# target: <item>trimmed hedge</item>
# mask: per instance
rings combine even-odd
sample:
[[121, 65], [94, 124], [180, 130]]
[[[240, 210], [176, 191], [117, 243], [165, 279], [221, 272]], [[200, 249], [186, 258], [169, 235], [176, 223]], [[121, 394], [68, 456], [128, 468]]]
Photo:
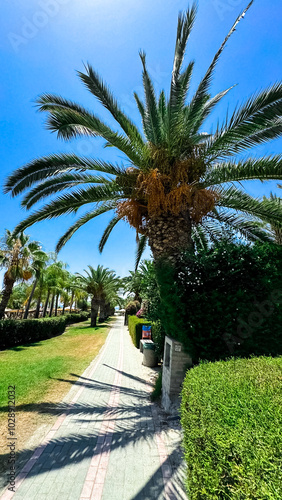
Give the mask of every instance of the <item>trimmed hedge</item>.
[[68, 314], [64, 316], [49, 318], [18, 320], [0, 320], [0, 350], [2, 350], [19, 345], [41, 341], [60, 335], [64, 332], [67, 325], [84, 321], [88, 319], [90, 313], [83, 312], [75, 314]]
[[66, 325], [66, 317], [58, 317], [54, 318], [50, 318], [25, 320], [0, 320], [0, 349], [5, 349], [22, 344], [31, 343], [61, 335], [65, 331]]
[[282, 436], [281, 432], [282, 422], [282, 393], [281, 389], [282, 371], [282, 358], [254, 357], [250, 359], [236, 359], [225, 361], [203, 363], [187, 372], [182, 391], [181, 422], [184, 432], [184, 446], [187, 469], [187, 477], [186, 481], [188, 496], [191, 500], [212, 500], [219, 499], [250, 500], [265, 499], [280, 500], [282, 496], [282, 479], [281, 475], [282, 457]]
[[128, 324], [129, 332], [133, 342], [134, 346], [138, 348], [139, 350], [140, 341], [142, 337], [142, 326], [145, 325], [152, 325], [152, 337], [153, 335], [153, 326], [152, 322], [150, 322], [142, 318], [138, 318], [137, 316], [129, 316], [128, 319]]
[[128, 324], [129, 332], [133, 342], [134, 346], [139, 349], [140, 341], [142, 337], [142, 325], [152, 325], [152, 339], [156, 345], [156, 352], [159, 357], [161, 357], [163, 353], [163, 348], [164, 340], [163, 331], [161, 325], [159, 321], [155, 322], [149, 321], [143, 318], [139, 318], [136, 316], [128, 316]]
[[89, 319], [90, 315], [90, 313], [85, 311], [83, 311], [79, 313], [69, 313], [64, 316], [66, 319], [66, 323], [68, 324], [72, 324], [80, 322], [86, 321]]

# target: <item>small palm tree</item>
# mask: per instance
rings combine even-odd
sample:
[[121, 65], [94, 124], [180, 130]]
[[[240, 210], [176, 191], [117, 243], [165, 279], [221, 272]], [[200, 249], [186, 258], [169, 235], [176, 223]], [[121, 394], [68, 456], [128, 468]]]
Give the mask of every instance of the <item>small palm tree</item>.
[[141, 246], [148, 240], [155, 260], [167, 256], [173, 261], [183, 249], [193, 248], [192, 234], [200, 240], [205, 234], [215, 238], [222, 224], [252, 240], [270, 241], [271, 237], [261, 223], [282, 223], [282, 209], [277, 204], [250, 196], [241, 187], [241, 181], [282, 179], [282, 157], [278, 155], [237, 159], [237, 155], [282, 135], [282, 83], [277, 83], [251, 97], [212, 131], [205, 129], [205, 122], [215, 107], [233, 86], [212, 97], [210, 91], [214, 71], [225, 45], [252, 4], [252, 0], [236, 21], [212, 61], [194, 94], [189, 100], [188, 95], [194, 64], [193, 60], [183, 70], [183, 64], [187, 43], [196, 18], [196, 5], [179, 15], [174, 60], [170, 90], [167, 95], [164, 90], [157, 96], [147, 69], [145, 52], [140, 53], [143, 70], [144, 101], [135, 93], [135, 98], [143, 125], [143, 133], [121, 109], [107, 86], [89, 64], [79, 76], [86, 87], [111, 114], [120, 128], [114, 131], [94, 114], [74, 102], [55, 95], [45, 94], [38, 99], [39, 110], [48, 113], [48, 128], [66, 141], [77, 136], [103, 137], [106, 146], [114, 147], [124, 154], [125, 164], [118, 165], [96, 159], [79, 157], [73, 154], [57, 154], [38, 159], [15, 171], [6, 182], [5, 190], [15, 196], [29, 189], [22, 202], [23, 207], [30, 209], [37, 202], [57, 193], [64, 192], [18, 224], [16, 231], [21, 231], [36, 222], [75, 212], [81, 207], [90, 205], [90, 210], [76, 221], [58, 241], [58, 251], [80, 227], [105, 212], [114, 211], [114, 216], [105, 230], [99, 246], [101, 251], [114, 226], [122, 219], [127, 221], [141, 237]]
[[8, 230], [7, 229], [4, 238], [2, 239], [0, 251], [0, 267], [7, 269], [4, 275], [2, 296], [0, 304], [0, 319], [4, 318], [5, 311], [15, 283], [19, 281], [28, 280], [32, 277], [33, 269], [31, 264], [39, 259], [42, 253], [40, 243], [35, 241], [30, 241], [30, 237], [24, 233], [20, 233], [17, 237]]
[[104, 321], [105, 309], [105, 305], [117, 295], [118, 290], [120, 287], [120, 280], [113, 271], [100, 265], [98, 265], [96, 270], [92, 266], [88, 266], [88, 270], [83, 270], [87, 276], [77, 273], [77, 287], [83, 290], [92, 296], [91, 303], [91, 326], [96, 328], [99, 308], [100, 308], [100, 319]]
[[141, 273], [136, 270], [135, 272], [131, 271], [129, 271], [129, 276], [127, 276], [123, 279], [123, 283], [124, 291], [127, 292], [134, 294], [133, 300], [135, 301], [142, 302], [141, 291], [141, 282], [142, 278]]

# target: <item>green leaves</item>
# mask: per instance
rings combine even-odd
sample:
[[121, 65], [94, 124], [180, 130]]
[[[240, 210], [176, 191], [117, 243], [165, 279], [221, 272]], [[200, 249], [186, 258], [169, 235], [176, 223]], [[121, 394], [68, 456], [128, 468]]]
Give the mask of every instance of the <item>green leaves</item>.
[[282, 207], [272, 201], [265, 199], [261, 201], [257, 198], [253, 198], [245, 192], [239, 190], [232, 186], [226, 189], [222, 188], [219, 192], [220, 198], [217, 204], [219, 206], [228, 208], [239, 211], [248, 213], [265, 221], [269, 223], [282, 222]]
[[[112, 231], [119, 221], [121, 220], [120, 217], [116, 216], [112, 218], [105, 230], [99, 243], [99, 251], [102, 252], [107, 241]], [[116, 208], [116, 204], [112, 206], [112, 208]]]
[[143, 82], [145, 94], [146, 104], [144, 116], [144, 122], [146, 126], [146, 130], [150, 133], [148, 139], [156, 146], [162, 144], [162, 138], [160, 117], [158, 109], [158, 105], [153, 84], [149, 76], [146, 65], [146, 57], [145, 53], [141, 51], [139, 54], [142, 62], [143, 68]]
[[84, 270], [85, 275], [77, 273], [77, 285], [82, 289], [91, 294], [95, 299], [99, 300], [104, 299], [104, 300], [108, 299], [114, 295], [116, 295], [120, 286], [120, 278], [111, 270], [100, 265], [98, 265], [96, 269], [89, 265], [88, 268], [90, 270]]
[[197, 90], [191, 102], [190, 109], [190, 120], [192, 121], [198, 115], [199, 111], [203, 106], [206, 102], [207, 97], [209, 93], [210, 87], [212, 80], [213, 74], [217, 63], [229, 39], [235, 31], [238, 24], [244, 17], [246, 13], [252, 5], [254, 0], [252, 0], [248, 5], [244, 11], [239, 15], [224, 41], [215, 55], [212, 62], [207, 71], [204, 77], [201, 81]]
[[221, 128], [217, 130], [209, 144], [208, 151], [209, 156], [213, 159], [220, 157], [224, 157], [236, 154], [244, 150], [267, 141], [281, 135], [282, 131], [282, 123], [281, 119], [282, 113], [282, 83], [276, 83], [276, 84], [250, 98], [237, 110], [235, 110], [229, 122], [224, 124]]
[[79, 157], [73, 154], [56, 154], [37, 159], [29, 163], [25, 166], [17, 170], [8, 178], [4, 187], [4, 192], [11, 192], [12, 196], [16, 196], [36, 182], [40, 181], [52, 176], [56, 177], [67, 172], [76, 171], [80, 173], [89, 170], [94, 170], [113, 175], [118, 175], [124, 172], [124, 169], [113, 164], [100, 160], [93, 160]]
[[282, 154], [273, 156], [258, 158], [250, 158], [243, 161], [235, 162], [224, 162], [215, 164], [213, 168], [207, 173], [203, 182], [203, 186], [207, 187], [228, 182], [258, 179], [262, 181], [269, 180], [281, 179], [282, 175]]
[[170, 138], [173, 134], [173, 127], [179, 123], [180, 119], [180, 115], [184, 106], [192, 74], [194, 64], [192, 61], [181, 75], [180, 73], [188, 40], [195, 22], [197, 7], [196, 3], [193, 3], [192, 7], [187, 9], [187, 11], [179, 14], [175, 50], [174, 60], [171, 83], [170, 96], [168, 109], [169, 119], [169, 130]]
[[29, 216], [25, 220], [18, 224], [15, 230], [15, 234], [23, 230], [36, 222], [43, 220], [55, 218], [65, 214], [76, 213], [79, 208], [87, 204], [122, 199], [123, 195], [120, 191], [118, 186], [115, 183], [102, 186], [94, 186], [84, 189], [78, 189], [75, 191], [60, 196]]
[[115, 132], [96, 116], [80, 106], [75, 105], [72, 101], [69, 101], [58, 96], [44, 94], [43, 98], [38, 99], [39, 111], [48, 111], [49, 115], [47, 121], [47, 128], [54, 132], [60, 137], [66, 140], [80, 136], [100, 136], [113, 146], [119, 149], [131, 160], [138, 165], [140, 158], [136, 149], [129, 139], [125, 136]]
[[56, 246], [56, 252], [59, 252], [62, 248], [78, 229], [96, 217], [113, 209], [116, 208], [116, 202], [107, 202], [101, 204], [95, 209], [85, 214], [76, 221], [64, 234], [59, 240]]
[[97, 72], [94, 71], [90, 64], [86, 64], [86, 74], [78, 71], [78, 74], [85, 85], [88, 89], [101, 103], [111, 114], [122, 128], [130, 140], [136, 147], [142, 149], [144, 147], [144, 143], [139, 131], [132, 121], [121, 111], [116, 100]]
[[136, 255], [135, 264], [135, 273], [137, 270], [143, 254], [148, 243], [148, 238], [145, 236], [147, 235], [141, 235], [137, 245]]

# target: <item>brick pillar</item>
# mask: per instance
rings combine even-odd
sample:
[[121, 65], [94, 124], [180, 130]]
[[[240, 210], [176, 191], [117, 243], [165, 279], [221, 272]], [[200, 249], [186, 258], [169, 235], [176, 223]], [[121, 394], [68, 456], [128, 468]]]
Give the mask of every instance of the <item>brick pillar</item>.
[[165, 339], [165, 344], [163, 368], [162, 381], [162, 405], [165, 411], [169, 413], [171, 407], [179, 398], [180, 393], [185, 374], [188, 368], [192, 366], [192, 358], [184, 350], [183, 344], [170, 337], [166, 336]]

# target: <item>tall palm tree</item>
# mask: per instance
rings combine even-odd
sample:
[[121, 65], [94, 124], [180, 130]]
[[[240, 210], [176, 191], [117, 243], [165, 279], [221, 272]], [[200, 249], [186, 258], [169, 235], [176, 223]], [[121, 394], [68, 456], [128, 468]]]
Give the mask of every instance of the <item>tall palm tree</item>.
[[15, 196], [29, 189], [21, 204], [28, 210], [37, 202], [57, 193], [64, 192], [32, 214], [16, 227], [17, 233], [38, 221], [76, 212], [81, 207], [90, 205], [90, 209], [75, 222], [58, 241], [57, 250], [61, 248], [81, 226], [106, 212], [114, 211], [113, 217], [104, 232], [99, 247], [101, 251], [114, 226], [123, 218], [144, 238], [148, 240], [155, 260], [165, 256], [174, 260], [183, 249], [193, 248], [192, 231], [200, 237], [203, 232], [210, 235], [216, 234], [220, 225], [224, 224], [252, 240], [267, 240], [272, 239], [262, 226], [261, 222], [274, 223], [282, 221], [282, 210], [277, 204], [250, 196], [241, 186], [241, 181], [282, 179], [282, 156], [278, 155], [238, 158], [238, 154], [282, 135], [282, 83], [277, 83], [249, 98], [211, 132], [205, 126], [206, 120], [219, 102], [233, 87], [227, 89], [212, 97], [210, 89], [216, 65], [227, 42], [252, 4], [252, 0], [235, 22], [213, 59], [194, 94], [187, 99], [194, 65], [193, 61], [183, 68], [186, 47], [196, 16], [196, 4], [179, 15], [174, 60], [170, 90], [167, 95], [164, 90], [157, 96], [147, 68], [145, 52], [139, 52], [143, 69], [144, 102], [135, 92], [134, 96], [143, 122], [143, 133], [121, 109], [108, 87], [88, 63], [84, 72], [79, 72], [79, 77], [87, 88], [110, 113], [120, 128], [113, 130], [94, 114], [80, 105], [56, 95], [44, 94], [38, 100], [39, 110], [48, 113], [47, 127], [65, 140], [80, 136], [103, 137], [106, 146], [116, 147], [124, 156], [124, 163], [119, 165], [97, 159], [79, 157], [74, 154], [57, 154], [37, 159], [12, 173], [6, 183], [5, 190]]
[[28, 314], [33, 297], [35, 292], [36, 286], [37, 286], [44, 269], [49, 258], [48, 254], [42, 251], [39, 252], [41, 253], [37, 252], [37, 253], [34, 257], [31, 267], [32, 267], [33, 274], [35, 277], [34, 279], [32, 288], [27, 302], [24, 315], [24, 319], [28, 319]]
[[42, 254], [39, 242], [31, 241], [29, 236], [21, 232], [17, 237], [7, 229], [4, 237], [2, 240], [0, 250], [0, 267], [6, 269], [3, 281], [3, 288], [0, 306], [0, 319], [4, 318], [5, 311], [15, 283], [21, 280], [29, 280], [32, 276], [32, 269], [31, 264]]
[[92, 296], [91, 301], [91, 326], [96, 328], [99, 308], [102, 308], [102, 314], [104, 315], [105, 304], [112, 299], [114, 294], [117, 294], [117, 292], [120, 287], [120, 280], [113, 271], [98, 264], [97, 269], [95, 269], [89, 265], [87, 270], [83, 270], [87, 276], [77, 273], [77, 287], [80, 288]]

